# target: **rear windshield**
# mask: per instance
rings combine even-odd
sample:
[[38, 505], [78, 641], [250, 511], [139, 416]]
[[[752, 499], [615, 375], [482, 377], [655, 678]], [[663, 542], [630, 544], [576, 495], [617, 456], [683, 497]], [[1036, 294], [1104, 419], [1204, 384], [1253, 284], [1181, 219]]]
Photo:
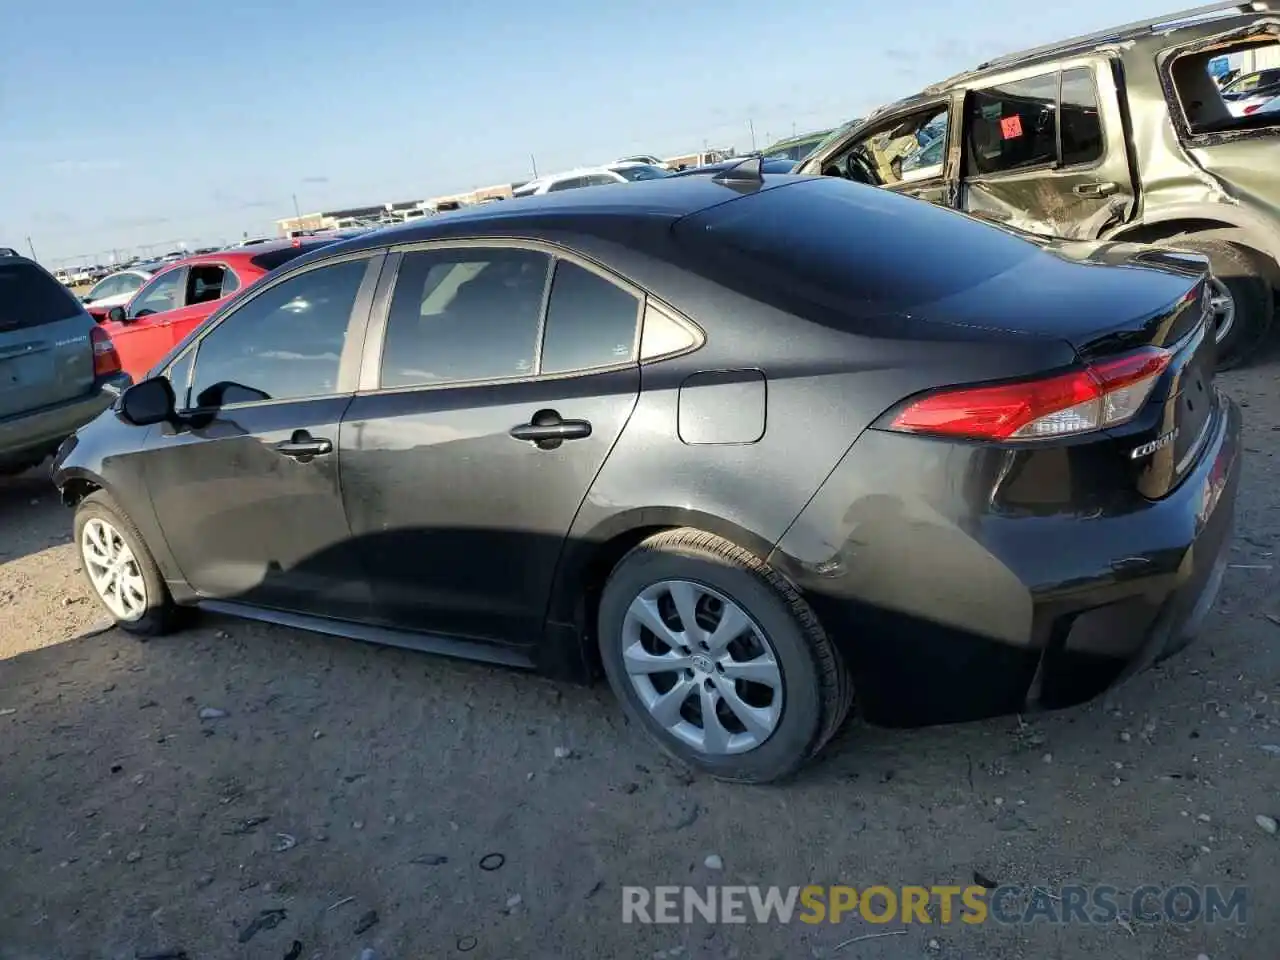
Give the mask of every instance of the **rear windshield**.
[[287, 246], [267, 251], [252, 257], [251, 263], [263, 270], [270, 271], [310, 251], [326, 245], [333, 240], [305, 243], [298, 246]]
[[75, 316], [83, 309], [65, 287], [42, 269], [34, 264], [18, 262], [8, 264], [0, 263], [0, 332], [35, 327]]
[[[755, 275], [754, 283], [782, 289], [832, 307], [855, 306], [895, 310], [948, 297], [1004, 272], [1037, 252], [1035, 245], [997, 227], [919, 200], [833, 178], [814, 178], [764, 190], [710, 208], [680, 221], [675, 231], [693, 251], [722, 267], [721, 274]], [[742, 270], [744, 256], [754, 262], [756, 270]], [[909, 275], [910, 298], [904, 301], [904, 278]]]

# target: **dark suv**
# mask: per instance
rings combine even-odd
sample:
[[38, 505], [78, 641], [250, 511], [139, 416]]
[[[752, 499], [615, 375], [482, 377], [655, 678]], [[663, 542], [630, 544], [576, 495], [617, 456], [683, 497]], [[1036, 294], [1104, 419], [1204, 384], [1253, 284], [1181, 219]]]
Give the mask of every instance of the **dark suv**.
[[838, 176], [879, 185], [1043, 236], [1149, 242], [1206, 255], [1214, 275], [1213, 306], [1221, 367], [1250, 358], [1271, 327], [1280, 280], [1280, 112], [1233, 116], [1209, 70], [1210, 61], [1229, 54], [1262, 60], [1280, 51], [1280, 0], [1256, 0], [1246, 3], [1220, 3], [1000, 57], [877, 111], [850, 132], [815, 151], [796, 172]]
[[7, 248], [0, 248], [0, 474], [17, 473], [36, 465], [58, 448], [60, 442], [111, 404], [118, 392], [132, 382], [122, 368], [109, 335], [97, 325], [81, 304], [62, 284], [36, 263]]

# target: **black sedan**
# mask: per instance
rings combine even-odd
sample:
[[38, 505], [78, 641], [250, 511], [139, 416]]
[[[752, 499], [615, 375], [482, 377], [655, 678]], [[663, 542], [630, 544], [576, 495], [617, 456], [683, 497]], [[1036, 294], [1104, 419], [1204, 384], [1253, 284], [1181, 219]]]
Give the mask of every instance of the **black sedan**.
[[111, 409], [64, 445], [54, 467], [90, 584], [123, 629], [150, 636], [173, 628], [184, 605], [584, 679], [602, 670], [635, 723], [673, 756], [723, 779], [758, 782], [785, 776], [821, 749], [854, 705], [873, 722], [937, 722], [1078, 702], [1183, 644], [1212, 605], [1224, 567], [1239, 474], [1240, 413], [1214, 386], [1203, 260], [1146, 248], [1037, 242], [936, 206], [837, 179], [761, 175], [754, 165], [712, 177], [677, 177], [481, 207], [337, 243], [293, 261], [217, 312]]

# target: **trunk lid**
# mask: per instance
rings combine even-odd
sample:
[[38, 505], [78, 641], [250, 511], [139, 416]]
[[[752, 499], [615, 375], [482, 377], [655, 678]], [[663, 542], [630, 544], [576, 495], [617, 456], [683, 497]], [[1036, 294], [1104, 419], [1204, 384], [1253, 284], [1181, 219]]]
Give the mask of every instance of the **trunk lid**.
[[89, 391], [94, 383], [92, 346], [88, 338], [93, 322], [75, 299], [41, 268], [23, 259], [0, 263], [0, 418], [14, 416], [80, 397]]

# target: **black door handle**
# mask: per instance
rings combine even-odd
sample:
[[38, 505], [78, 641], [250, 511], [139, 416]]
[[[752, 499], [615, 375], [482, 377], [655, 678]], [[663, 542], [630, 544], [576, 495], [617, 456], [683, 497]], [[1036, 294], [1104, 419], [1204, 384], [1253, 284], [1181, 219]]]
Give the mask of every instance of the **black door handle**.
[[589, 421], [582, 420], [564, 420], [555, 410], [540, 410], [532, 417], [530, 422], [512, 427], [509, 434], [517, 440], [533, 442], [539, 449], [549, 450], [558, 448], [564, 440], [587, 438], [592, 434], [592, 427]]
[[332, 452], [333, 447], [331, 440], [320, 438], [314, 438], [305, 430], [294, 431], [290, 440], [277, 443], [273, 449], [285, 456], [304, 461], [320, 455], [324, 455]]
[[1089, 198], [1102, 198], [1115, 193], [1118, 189], [1118, 185], [1113, 182], [1080, 183], [1073, 188], [1073, 193], [1079, 196]]

